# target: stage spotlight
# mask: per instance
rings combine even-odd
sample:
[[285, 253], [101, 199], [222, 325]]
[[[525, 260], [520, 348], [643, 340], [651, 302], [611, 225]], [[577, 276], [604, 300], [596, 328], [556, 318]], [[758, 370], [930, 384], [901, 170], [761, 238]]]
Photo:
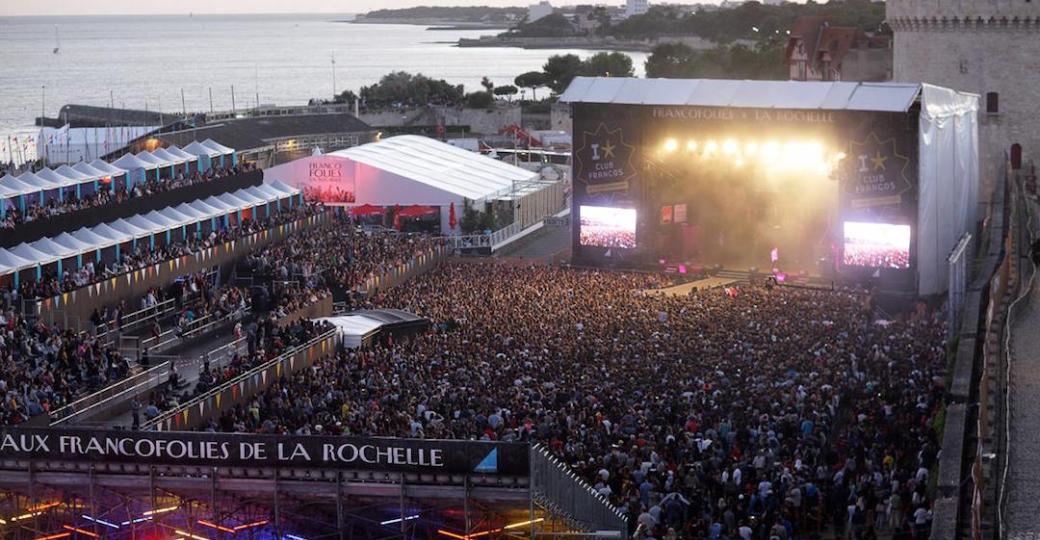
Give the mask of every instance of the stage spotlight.
[[745, 154], [749, 156], [753, 156], [757, 153], [758, 149], [758, 144], [752, 141], [746, 144], [745, 150]]
[[816, 141], [805, 143], [804, 150], [806, 159], [810, 160], [813, 162], [823, 162], [824, 151], [823, 146], [820, 142]]
[[774, 161], [779, 157], [780, 153], [780, 147], [778, 143], [774, 141], [771, 141], [766, 143], [763, 147], [763, 152], [764, 156], [767, 160]]
[[729, 139], [724, 142], [723, 148], [723, 152], [727, 155], [732, 155], [736, 153], [738, 147], [736, 141], [732, 139]]
[[670, 138], [665, 141], [664, 146], [664, 150], [667, 152], [673, 152], [677, 149], [679, 145], [677, 140], [673, 138]]
[[687, 143], [687, 150], [690, 152], [694, 152], [698, 149], [698, 145], [697, 141], [691, 139]]
[[745, 164], [744, 163], [743, 159], [739, 158], [738, 157], [735, 161], [735, 163], [736, 167], [740, 168], [741, 167]]
[[718, 148], [718, 144], [713, 140], [709, 140], [705, 146], [705, 155], [710, 156], [716, 152]]
[[844, 160], [847, 156], [848, 155], [844, 152], [839, 151], [835, 156], [835, 160], [838, 161]]

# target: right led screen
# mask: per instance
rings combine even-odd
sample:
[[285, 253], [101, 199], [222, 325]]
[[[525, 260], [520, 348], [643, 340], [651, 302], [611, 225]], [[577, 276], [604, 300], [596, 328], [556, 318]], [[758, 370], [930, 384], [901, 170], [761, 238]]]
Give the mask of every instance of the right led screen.
[[906, 269], [910, 267], [911, 226], [907, 225], [880, 223], [846, 221], [843, 225], [844, 248], [843, 257], [843, 265], [873, 268]]

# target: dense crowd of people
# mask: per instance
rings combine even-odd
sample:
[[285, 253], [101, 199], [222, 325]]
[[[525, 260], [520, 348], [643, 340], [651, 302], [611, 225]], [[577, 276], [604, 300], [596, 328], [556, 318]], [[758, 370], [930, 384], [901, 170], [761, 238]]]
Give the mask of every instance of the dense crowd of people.
[[285, 353], [310, 341], [331, 329], [330, 325], [304, 319], [281, 324], [281, 318], [271, 312], [256, 323], [251, 323], [243, 333], [247, 347], [247, 351], [231, 353], [227, 361], [214, 364], [208, 356], [198, 359], [200, 366], [198, 377], [194, 384], [181, 380], [173, 365], [169, 384], [153, 393], [146, 405], [140, 403], [132, 405], [135, 409], [131, 427], [136, 428], [142, 420], [150, 420], [166, 411], [172, 410], [200, 395]]
[[809, 539], [828, 532], [855, 539], [926, 537], [931, 517], [927, 489], [939, 447], [934, 426], [940, 406], [945, 365], [944, 324], [938, 314], [921, 307], [894, 320], [875, 320], [869, 293], [760, 286], [694, 291], [684, 297], [641, 293], [662, 286], [661, 278], [648, 275], [473, 263], [447, 265], [373, 299], [372, 305], [408, 310], [433, 320], [435, 330], [414, 338], [337, 354], [272, 385], [267, 391], [216, 420], [209, 428], [237, 432], [368, 435], [540, 442], [628, 514], [631, 531], [645, 538]]
[[248, 255], [245, 262], [248, 272], [256, 278], [283, 283], [292, 282], [297, 285], [281, 289], [287, 293], [280, 296], [278, 302], [292, 302], [296, 298], [335, 288], [348, 292], [355, 291], [371, 277], [383, 274], [391, 268], [404, 263], [421, 253], [438, 245], [438, 240], [428, 236], [404, 234], [393, 231], [363, 230], [344, 218], [336, 218], [328, 225], [296, 232], [279, 244], [266, 247]]
[[118, 204], [154, 194], [173, 190], [182, 187], [216, 180], [255, 169], [252, 164], [243, 164], [235, 167], [213, 168], [203, 172], [196, 171], [189, 174], [180, 172], [171, 178], [160, 180], [150, 176], [144, 183], [137, 183], [128, 190], [125, 185], [115, 186], [110, 184], [102, 189], [92, 191], [89, 195], [77, 196], [75, 192], [66, 193], [63, 199], [50, 199], [42, 204], [37, 201], [30, 202], [23, 211], [15, 206], [11, 206], [0, 220], [0, 230], [14, 228], [22, 224], [89, 208], [94, 208], [109, 204]]
[[909, 268], [909, 248], [900, 248], [888, 246], [857, 243], [846, 243], [842, 261], [847, 265], [874, 268], [904, 269]]
[[103, 345], [100, 340], [87, 333], [79, 333], [42, 322], [32, 322], [12, 310], [1, 310], [0, 315], [0, 395], [4, 396], [0, 410], [0, 425], [19, 424], [41, 414], [53, 411], [67, 404], [80, 394], [99, 389], [126, 376], [130, 366], [115, 347]]

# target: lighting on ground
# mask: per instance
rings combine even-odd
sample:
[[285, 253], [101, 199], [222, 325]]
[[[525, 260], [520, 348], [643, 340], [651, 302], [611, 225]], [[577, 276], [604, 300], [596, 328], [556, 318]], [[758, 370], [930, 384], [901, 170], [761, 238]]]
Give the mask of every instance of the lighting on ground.
[[72, 526], [72, 525], [65, 524], [63, 527], [65, 529], [75, 533], [93, 538], [99, 538], [99, 534]]
[[385, 525], [384, 526], [402, 522], [403, 521], [418, 519], [421, 516], [417, 515], [408, 516], [403, 518], [398, 518], [385, 521], [381, 522], [381, 525]]
[[89, 521], [112, 528], [116, 529], [120, 529], [120, 526], [110, 522], [84, 514], [81, 517]]

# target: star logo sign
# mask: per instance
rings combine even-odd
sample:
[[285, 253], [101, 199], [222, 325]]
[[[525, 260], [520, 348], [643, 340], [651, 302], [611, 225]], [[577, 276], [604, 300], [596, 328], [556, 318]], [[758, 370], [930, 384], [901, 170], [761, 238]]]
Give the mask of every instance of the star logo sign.
[[575, 169], [575, 179], [586, 184], [586, 193], [601, 193], [628, 190], [629, 182], [637, 175], [634, 163], [636, 147], [626, 142], [622, 128], [609, 129], [605, 123], [599, 123], [594, 130], [584, 131], [575, 134], [576, 147], [574, 151]]
[[889, 158], [886, 156], [882, 156], [880, 150], [877, 150], [874, 157], [871, 158], [871, 162], [873, 166], [875, 171], [885, 171], [885, 163]]

